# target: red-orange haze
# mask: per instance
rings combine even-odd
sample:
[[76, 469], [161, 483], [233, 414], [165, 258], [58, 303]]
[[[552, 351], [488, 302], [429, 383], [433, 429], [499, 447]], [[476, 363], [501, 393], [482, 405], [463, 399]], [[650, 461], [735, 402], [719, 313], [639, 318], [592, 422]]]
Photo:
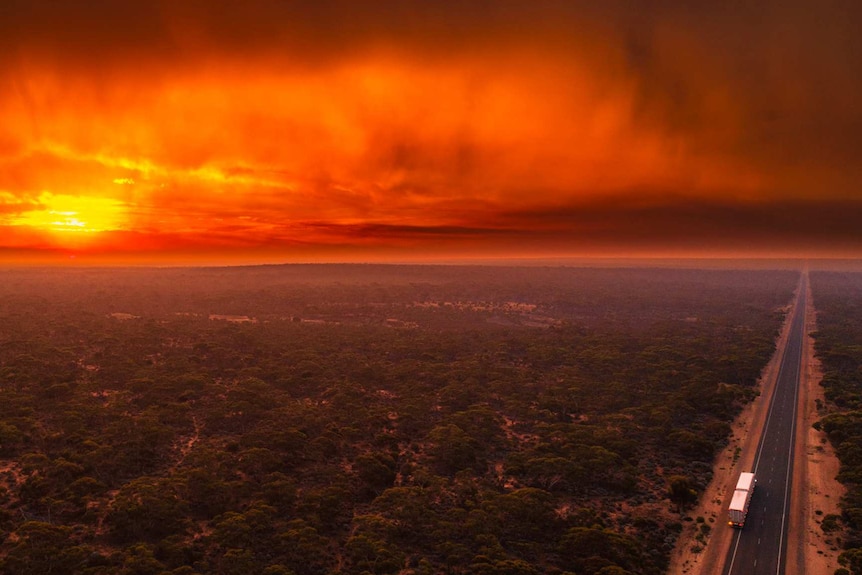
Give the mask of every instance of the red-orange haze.
[[856, 28], [862, 13], [859, 2], [763, 2], [729, 5], [713, 2], [418, 2], [332, 0], [316, 2], [202, 2], [12, 1], [0, 8], [0, 263], [104, 262], [109, 263], [175, 263], [449, 259], [461, 257], [605, 255], [862, 255], [862, 167], [862, 42]]

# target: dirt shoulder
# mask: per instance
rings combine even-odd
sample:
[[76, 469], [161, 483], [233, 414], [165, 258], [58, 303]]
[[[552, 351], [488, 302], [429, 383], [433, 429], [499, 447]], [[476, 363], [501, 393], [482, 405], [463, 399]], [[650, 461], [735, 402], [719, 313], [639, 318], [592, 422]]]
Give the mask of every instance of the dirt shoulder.
[[[845, 490], [836, 479], [839, 469], [839, 462], [824, 433], [813, 428], [813, 424], [825, 415], [825, 398], [820, 382], [822, 378], [821, 366], [814, 354], [814, 339], [809, 335], [816, 331], [816, 310], [809, 304], [806, 316], [806, 338], [801, 367], [803, 379], [800, 392], [793, 482], [798, 488], [794, 490], [795, 496], [791, 501], [788, 550], [796, 550], [797, 555], [788, 557], [786, 573], [790, 575], [800, 575], [815, 573], [830, 574], [841, 565], [836, 561], [841, 549], [836, 539], [842, 536], [840, 532], [824, 533], [820, 525], [823, 518], [830, 514], [840, 514], [839, 501]], [[813, 301], [809, 290], [808, 301]]]
[[[794, 309], [789, 306], [776, 346], [776, 351], [763, 371], [758, 385], [759, 397], [749, 404], [732, 424], [732, 435], [727, 446], [718, 455], [713, 468], [713, 478], [701, 496], [699, 504], [687, 514], [693, 517], [702, 517], [711, 528], [710, 534], [703, 543], [697, 540], [699, 525], [694, 521], [684, 522], [684, 527], [672, 554], [668, 571], [668, 575], [721, 575], [725, 556], [729, 550], [734, 530], [726, 524], [725, 511], [729, 505], [738, 474], [752, 468], [759, 438], [762, 434], [791, 325]], [[814, 574], [821, 571], [808, 571]]]

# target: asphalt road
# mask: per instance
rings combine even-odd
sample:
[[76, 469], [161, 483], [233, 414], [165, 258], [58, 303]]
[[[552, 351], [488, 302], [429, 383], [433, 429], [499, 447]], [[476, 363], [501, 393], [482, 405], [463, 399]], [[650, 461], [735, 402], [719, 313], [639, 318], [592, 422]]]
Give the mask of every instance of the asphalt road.
[[[807, 273], [803, 277], [787, 342], [763, 434], [760, 440], [754, 466], [757, 482], [752, 498], [745, 526], [734, 535], [723, 571], [723, 575], [780, 575], [785, 572], [793, 464], [793, 455], [800, 373], [804, 335], [807, 279]], [[732, 529], [725, 524], [715, 527]]]

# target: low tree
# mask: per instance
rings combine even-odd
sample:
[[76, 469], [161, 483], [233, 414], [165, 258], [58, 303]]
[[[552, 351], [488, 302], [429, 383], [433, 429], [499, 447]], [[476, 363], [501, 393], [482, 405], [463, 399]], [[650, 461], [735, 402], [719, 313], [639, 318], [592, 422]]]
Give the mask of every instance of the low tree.
[[668, 490], [670, 499], [677, 507], [678, 513], [683, 513], [688, 507], [696, 502], [698, 497], [698, 493], [690, 477], [678, 475], [675, 475], [668, 478], [668, 482], [669, 486]]

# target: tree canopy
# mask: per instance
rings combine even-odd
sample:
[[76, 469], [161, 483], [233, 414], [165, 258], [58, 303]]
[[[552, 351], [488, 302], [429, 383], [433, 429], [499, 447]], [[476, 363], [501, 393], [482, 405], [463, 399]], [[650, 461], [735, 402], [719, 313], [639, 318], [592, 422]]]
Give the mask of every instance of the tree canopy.
[[[273, 266], [258, 268], [180, 270], [5, 270], [0, 276], [0, 573], [177, 574], [323, 575], [330, 573], [659, 574], [665, 569], [683, 513], [709, 481], [713, 455], [726, 443], [732, 419], [752, 397], [761, 368], [769, 359], [798, 275], [793, 272], [416, 266]], [[833, 431], [851, 437], [847, 424]]]

